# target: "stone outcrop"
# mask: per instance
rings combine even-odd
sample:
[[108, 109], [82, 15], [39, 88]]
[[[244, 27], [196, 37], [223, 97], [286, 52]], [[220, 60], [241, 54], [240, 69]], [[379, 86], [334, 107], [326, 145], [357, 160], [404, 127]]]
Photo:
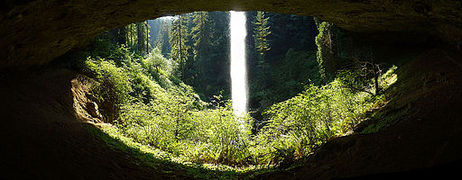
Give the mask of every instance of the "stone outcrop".
[[323, 20], [331, 22], [349, 31], [371, 33], [394, 32], [408, 32], [434, 36], [448, 42], [457, 42], [462, 40], [462, 2], [458, 0], [441, 0], [437, 1], [425, 0], [340, 0], [336, 1], [316, 0], [211, 0], [114, 0], [110, 1], [92, 0], [77, 0], [73, 1], [51, 0], [5, 0], [0, 3], [0, 68], [19, 66], [26, 66], [44, 64], [76, 47], [83, 45], [90, 39], [103, 31], [135, 22], [167, 15], [178, 14], [201, 10], [208, 11], [243, 10], [260, 10], [283, 13], [315, 16]]

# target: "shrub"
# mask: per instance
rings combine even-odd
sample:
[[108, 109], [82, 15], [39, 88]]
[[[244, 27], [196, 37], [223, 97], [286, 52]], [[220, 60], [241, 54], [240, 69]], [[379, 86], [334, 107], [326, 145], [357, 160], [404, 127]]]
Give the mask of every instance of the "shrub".
[[85, 71], [100, 82], [99, 86], [95, 86], [94, 93], [101, 100], [108, 100], [116, 104], [122, 104], [127, 102], [131, 98], [127, 95], [132, 91], [130, 80], [127, 74], [125, 69], [114, 66], [116, 65], [111, 61], [107, 61], [103, 59], [99, 58], [88, 58], [85, 64]]

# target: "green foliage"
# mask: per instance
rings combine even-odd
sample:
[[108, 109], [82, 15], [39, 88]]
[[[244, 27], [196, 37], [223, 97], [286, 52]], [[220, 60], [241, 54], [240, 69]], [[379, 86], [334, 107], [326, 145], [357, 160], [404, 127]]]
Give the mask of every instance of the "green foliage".
[[[357, 79], [358, 71], [344, 71], [330, 83], [322, 86], [317, 63], [324, 63], [316, 59], [314, 52], [290, 49], [277, 61], [272, 62], [273, 69], [264, 73], [264, 84], [260, 82], [257, 93], [252, 96], [260, 99], [261, 107], [270, 107], [262, 114], [267, 119], [258, 123], [261, 127], [253, 127], [254, 121], [250, 116], [236, 117], [233, 113], [230, 102], [222, 100], [217, 96], [213, 105], [203, 102], [193, 87], [185, 84], [186, 80], [209, 95], [222, 89], [216, 87], [219, 81], [227, 82], [214, 75], [227, 70], [214, 67], [226, 65], [224, 56], [227, 52], [215, 47], [206, 47], [209, 43], [218, 46], [227, 46], [226, 36], [210, 27], [222, 26], [213, 13], [198, 12], [193, 15], [193, 19], [182, 16], [173, 23], [170, 36], [172, 47], [172, 59], [165, 58], [157, 47], [145, 56], [139, 56], [129, 43], [129, 49], [123, 45], [113, 44], [103, 38], [96, 43], [96, 49], [90, 53], [84, 64], [84, 73], [96, 79], [98, 83], [92, 93], [101, 102], [112, 102], [118, 107], [117, 118], [111, 131], [125, 141], [138, 146], [147, 146], [166, 156], [192, 162], [222, 164], [236, 166], [259, 165], [279, 165], [284, 168], [299, 158], [309, 155], [316, 148], [331, 138], [348, 134], [363, 118], [363, 114], [371, 108], [382, 97], [356, 90], [349, 85]], [[257, 19], [256, 38], [262, 47], [259, 51], [262, 56], [270, 49], [265, 38], [270, 34], [268, 20], [263, 13], [257, 13]], [[387, 88], [397, 79], [392, 70], [379, 77], [380, 89]], [[364, 89], [371, 89], [373, 81], [369, 75], [356, 84]], [[134, 25], [127, 26], [130, 42], [135, 44], [136, 30]], [[190, 58], [189, 46], [193, 47], [194, 58]], [[367, 131], [373, 131], [378, 127], [370, 127]], [[214, 87], [206, 87], [210, 81]], [[191, 28], [192, 35], [187, 31]], [[204, 80], [200, 77], [210, 78]]]
[[326, 80], [330, 78], [328, 73], [332, 73], [332, 69], [335, 67], [328, 63], [332, 63], [333, 59], [333, 50], [334, 42], [332, 28], [333, 30], [333, 24], [326, 22], [319, 22], [321, 23], [317, 23], [318, 27], [318, 35], [317, 35], [315, 40], [317, 47], [317, 51], [316, 55], [319, 66], [319, 70], [322, 78]]
[[[267, 118], [259, 115], [266, 108], [275, 103], [286, 100], [296, 95], [304, 90], [306, 85], [310, 84], [321, 85], [321, 79], [319, 75], [318, 64], [316, 60], [314, 38], [317, 33], [316, 27], [312, 17], [305, 17], [265, 12], [264, 17], [268, 20], [267, 24], [268, 30], [272, 33], [265, 37], [267, 43], [271, 44], [271, 48], [264, 53], [264, 60], [258, 51], [255, 43], [257, 40], [256, 33], [257, 25], [253, 23], [249, 23], [248, 28], [248, 33], [254, 35], [248, 37], [248, 53], [249, 75], [250, 109], [257, 111], [254, 116], [259, 124]], [[258, 22], [257, 17], [260, 16], [258, 12], [247, 12], [248, 16], [249, 22]]]
[[[98, 128], [88, 124], [84, 124], [84, 128], [93, 136], [102, 140], [110, 147], [121, 151], [137, 159], [135, 163], [139, 164], [140, 162], [151, 167], [159, 175], [164, 178], [184, 178], [213, 179], [236, 179], [243, 176], [241, 175], [245, 172], [255, 170], [255, 167], [250, 167], [243, 169], [238, 169], [223, 165], [197, 164], [186, 162], [184, 159], [176, 158], [171, 154], [148, 145], [135, 142], [132, 139], [125, 136], [120, 132], [118, 128], [108, 124], [99, 124]], [[262, 169], [261, 171], [270, 171]]]
[[130, 80], [126, 73], [125, 69], [117, 67], [113, 61], [107, 61], [103, 59], [99, 58], [94, 59], [89, 57], [85, 62], [86, 69], [87, 73], [98, 80], [100, 84], [94, 87], [95, 95], [100, 99], [105, 99], [115, 104], [123, 104], [128, 102], [130, 98], [128, 95], [132, 91], [132, 87], [130, 85]]
[[[250, 139], [251, 121], [249, 117], [238, 118], [234, 116], [230, 103], [216, 103], [226, 105], [222, 107], [218, 106], [212, 109], [204, 110], [205, 105], [191, 87], [178, 80], [172, 73], [172, 61], [165, 58], [161, 55], [159, 50], [155, 49], [145, 59], [141, 58], [137, 59], [127, 51], [126, 59], [120, 58], [112, 60], [88, 58], [85, 62], [85, 73], [96, 79], [102, 85], [96, 86], [102, 88], [93, 92], [102, 99], [116, 98], [110, 102], [116, 103], [120, 110], [115, 125], [119, 128], [121, 133], [137, 142], [149, 145], [190, 161], [200, 162], [221, 163], [235, 165], [241, 165], [248, 164], [248, 146]], [[125, 50], [122, 46], [111, 51], [115, 51]]]
[[159, 18], [160, 24], [159, 31], [155, 41], [153, 44], [154, 48], [156, 48], [160, 50], [162, 55], [167, 58], [170, 53], [171, 49], [169, 38], [170, 40], [169, 33], [172, 23], [170, 21], [166, 20], [160, 20]]
[[191, 38], [193, 41], [193, 48], [194, 60], [198, 60], [199, 58], [204, 56], [208, 53], [210, 48], [208, 47], [212, 46], [212, 44], [213, 34], [212, 34], [214, 25], [209, 16], [207, 12], [195, 12], [194, 14], [193, 12], [192, 22], [194, 25], [191, 30], [192, 37]]
[[238, 121], [232, 112], [229, 102], [225, 107], [200, 111], [194, 104], [192, 99], [175, 97], [167, 97], [169, 98], [161, 99], [157, 99], [148, 105], [140, 103], [128, 105], [122, 108], [119, 127], [123, 133], [141, 143], [150, 145], [185, 158], [190, 161], [199, 162], [208, 162], [230, 164], [237, 165], [246, 163], [246, 159], [249, 154], [247, 151], [247, 146], [250, 136], [249, 117], [243, 118]]
[[189, 51], [190, 47], [188, 43], [189, 37], [189, 29], [187, 25], [187, 23], [189, 19], [188, 17], [184, 15], [180, 15], [173, 23], [170, 30], [171, 57], [178, 65], [177, 72], [178, 70], [178, 77], [183, 78], [189, 56]]
[[270, 49], [270, 45], [268, 41], [267, 40], [267, 36], [271, 34], [270, 27], [268, 23], [269, 17], [265, 17], [265, 13], [262, 11], [257, 11], [256, 20], [254, 23], [254, 32], [255, 46], [258, 53], [259, 51], [260, 56], [264, 57], [265, 52], [269, 51]]
[[140, 56], [144, 56], [148, 54], [149, 50], [149, 41], [148, 43], [149, 35], [149, 26], [145, 20], [144, 22], [136, 23], [137, 37], [137, 44], [136, 51]]
[[198, 131], [194, 140], [197, 143], [202, 144], [199, 149], [198, 149], [191, 154], [191, 157], [196, 158], [196, 161], [200, 161], [200, 157], [204, 158], [210, 162], [215, 162], [236, 165], [242, 165], [247, 163], [246, 161], [249, 154], [247, 147], [250, 139], [250, 125], [251, 121], [249, 117], [239, 117], [234, 116], [230, 103], [228, 102], [225, 107], [217, 107], [214, 109], [198, 112], [194, 115], [198, 122]]
[[270, 97], [271, 99], [271, 104], [285, 100], [291, 98], [299, 93], [304, 91], [306, 85], [312, 84], [319, 85], [321, 80], [319, 73], [318, 66], [313, 52], [295, 51], [293, 49], [289, 49], [282, 60], [273, 71], [271, 75], [274, 82], [271, 91], [273, 91]]
[[[258, 152], [255, 156], [259, 162], [268, 162], [282, 164], [286, 161], [290, 161], [294, 157], [300, 157], [308, 155], [317, 147], [332, 137], [347, 135], [362, 119], [362, 115], [373, 106], [377, 98], [367, 93], [354, 91], [344, 84], [340, 79], [345, 77], [339, 77], [332, 82], [322, 87], [312, 86], [308, 86], [304, 92], [290, 99], [274, 105], [267, 109], [265, 112], [269, 117], [267, 124], [260, 132], [255, 139], [256, 146], [254, 151]], [[394, 69], [385, 74], [381, 79], [394, 79], [389, 77], [391, 77]], [[394, 82], [388, 81], [382, 81], [381, 86], [385, 88]]]
[[[186, 56], [182, 56], [183, 60], [183, 64], [177, 63], [176, 68], [177, 71], [176, 76], [185, 83], [194, 87], [196, 91], [203, 99], [207, 100], [222, 91], [224, 91], [224, 96], [229, 96], [229, 79], [228, 75], [229, 69], [229, 36], [228, 29], [229, 31], [228, 13], [224, 12], [194, 12], [196, 13], [185, 14], [181, 16], [184, 25], [184, 29], [188, 29], [187, 36], [183, 36], [184, 44], [187, 48], [187, 50], [183, 50]], [[178, 48], [172, 49], [172, 58], [174, 58], [178, 52]], [[173, 32], [178, 30], [172, 28], [170, 36], [172, 38]], [[179, 23], [179, 19], [173, 22]], [[173, 43], [171, 48], [174, 48]]]
[[143, 68], [147, 70], [152, 75], [159, 73], [172, 74], [173, 72], [173, 63], [164, 57], [159, 49], [155, 48], [146, 58], [141, 60], [141, 64]]

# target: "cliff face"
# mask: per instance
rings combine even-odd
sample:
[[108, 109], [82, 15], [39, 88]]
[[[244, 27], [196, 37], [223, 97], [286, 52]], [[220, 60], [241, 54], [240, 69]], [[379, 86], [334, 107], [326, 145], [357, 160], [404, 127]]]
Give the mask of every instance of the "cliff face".
[[323, 20], [329, 21], [349, 31], [367, 33], [400, 32], [435, 36], [446, 41], [455, 42], [462, 40], [462, 2], [457, 0], [443, 0], [439, 1], [421, 0], [346, 0], [336, 1], [314, 0], [256, 0], [252, 1], [244, 0], [176, 0], [167, 1], [159, 0], [114, 0], [110, 1], [88, 0], [63, 1], [58, 0], [8, 0], [0, 2], [0, 58], [0, 68], [15, 66], [33, 65], [44, 64], [74, 48], [78, 47], [102, 31], [135, 22], [167, 15], [177, 14], [201, 10], [209, 11], [226, 10], [261, 10], [274, 12], [316, 16]]

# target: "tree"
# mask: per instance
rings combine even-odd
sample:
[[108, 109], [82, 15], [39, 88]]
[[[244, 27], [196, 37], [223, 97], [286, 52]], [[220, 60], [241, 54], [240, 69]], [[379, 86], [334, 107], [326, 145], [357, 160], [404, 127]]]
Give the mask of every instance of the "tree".
[[144, 22], [145, 30], [145, 43], [146, 47], [145, 45], [146, 54], [150, 53], [149, 52], [150, 45], [149, 40], [149, 32], [150, 28], [148, 22], [146, 21]]
[[184, 78], [185, 66], [188, 59], [188, 52], [190, 48], [188, 45], [188, 38], [189, 34], [187, 24], [187, 16], [183, 15], [180, 15], [179, 18], [174, 21], [170, 30], [171, 57], [178, 65], [178, 70], [179, 76], [182, 80]]
[[186, 83], [196, 86], [200, 86], [202, 79], [204, 79], [199, 77], [204, 75], [204, 73], [207, 67], [206, 66], [210, 63], [209, 61], [212, 55], [211, 51], [214, 45], [212, 44], [213, 30], [213, 26], [214, 24], [212, 20], [209, 16], [208, 12], [196, 12], [192, 14], [191, 42], [193, 57], [190, 61], [187, 62], [186, 67], [185, 78], [182, 80]]
[[257, 50], [262, 58], [263, 59], [266, 52], [270, 50], [270, 45], [268, 41], [267, 40], [267, 36], [271, 34], [270, 27], [268, 23], [269, 17], [265, 18], [265, 14], [261, 11], [257, 11], [256, 20], [254, 23], [255, 26], [254, 29], [255, 46]]
[[169, 35], [170, 29], [172, 24], [171, 21], [163, 20], [158, 20], [161, 21], [160, 29], [155, 43], [154, 46], [159, 49], [164, 57], [168, 57], [170, 53], [171, 49], [170, 42], [169, 43], [170, 38]]
[[204, 99], [211, 97], [218, 94], [223, 90], [226, 97], [230, 94], [228, 92], [229, 86], [229, 26], [229, 14], [226, 12], [198, 12], [191, 15], [191, 37], [190, 44], [192, 48], [192, 57], [186, 65], [186, 78], [183, 79], [184, 82], [195, 87], [195, 88]]
[[139, 55], [144, 56], [147, 49], [146, 47], [146, 43], [148, 39], [147, 39], [145, 34], [147, 34], [146, 31], [147, 28], [146, 27], [144, 22], [139, 22], [141, 23], [136, 23], [137, 37], [137, 51]]
[[381, 92], [381, 88], [379, 85], [379, 79], [382, 74], [382, 69], [381, 64], [375, 63], [373, 59], [367, 61], [363, 61], [358, 58], [353, 58], [353, 62], [354, 66], [348, 71], [341, 71], [339, 74], [340, 80], [343, 84], [343, 85], [352, 90], [358, 92], [364, 92], [368, 93], [372, 95], [376, 95]]
[[209, 50], [208, 50], [211, 45], [212, 33], [212, 26], [213, 26], [207, 12], [197, 12], [193, 14], [193, 19], [192, 21], [194, 25], [191, 30], [192, 37], [193, 43], [193, 48], [194, 60], [196, 60], [201, 56], [205, 55]]
[[325, 22], [321, 22], [316, 20], [318, 28], [318, 34], [316, 37], [315, 41], [318, 48], [316, 56], [317, 56], [317, 60], [319, 65], [319, 69], [322, 79], [327, 82], [332, 79], [338, 67], [337, 51], [337, 40], [336, 42], [337, 37], [336, 33], [337, 29], [335, 25], [331, 23]]
[[126, 26], [127, 32], [127, 46], [129, 47], [133, 47], [135, 44], [136, 33], [136, 29], [135, 24], [130, 24]]
[[259, 55], [257, 58], [257, 69], [256, 73], [257, 77], [259, 83], [255, 86], [255, 90], [259, 92], [259, 97], [261, 97], [259, 101], [261, 106], [265, 106], [268, 102], [266, 98], [269, 97], [266, 94], [267, 85], [269, 85], [271, 80], [268, 77], [270, 72], [268, 66], [269, 64], [265, 62], [264, 57], [266, 52], [270, 50], [270, 45], [266, 37], [271, 34], [269, 23], [269, 17], [265, 17], [265, 13], [261, 11], [257, 11], [256, 17], [255, 18], [253, 32], [254, 30], [254, 38], [255, 48]]

